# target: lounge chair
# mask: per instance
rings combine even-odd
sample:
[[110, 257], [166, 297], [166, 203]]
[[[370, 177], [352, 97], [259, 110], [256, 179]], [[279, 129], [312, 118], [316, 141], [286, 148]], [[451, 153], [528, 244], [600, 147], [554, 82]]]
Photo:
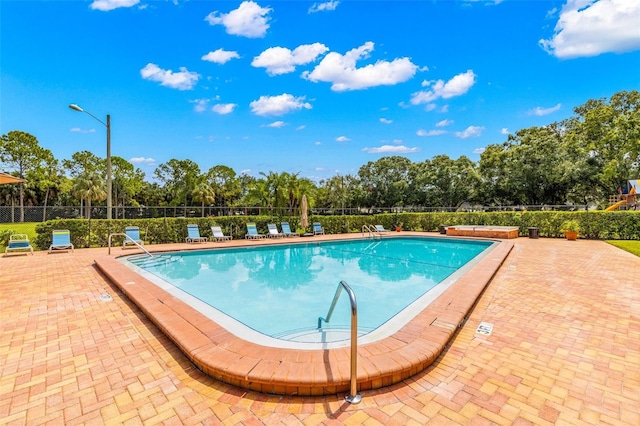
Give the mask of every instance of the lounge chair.
[[318, 235], [320, 234], [324, 235], [325, 233], [320, 223], [316, 222], [314, 223], [313, 224], [313, 229], [314, 235]]
[[265, 238], [266, 236], [258, 233], [257, 228], [255, 223], [248, 223], [246, 224], [247, 228], [247, 233], [245, 236], [246, 239], [258, 239]]
[[193, 243], [206, 242], [208, 238], [204, 237], [200, 237], [199, 229], [198, 225], [192, 224], [188, 224], [187, 227], [188, 235], [185, 239], [187, 243]]
[[279, 232], [276, 224], [267, 224], [268, 228], [269, 234], [266, 235], [271, 238], [276, 238], [285, 237], [285, 235], [284, 234]]
[[52, 235], [52, 243], [49, 248], [48, 253], [50, 253], [54, 250], [64, 250], [68, 251], [70, 249], [74, 252], [74, 246], [71, 242], [70, 237], [70, 230], [53, 230]]
[[144, 243], [140, 236], [139, 227], [135, 226], [127, 226], [125, 229], [125, 233], [127, 236], [123, 242], [123, 249], [128, 245], [136, 246], [136, 243], [141, 246], [145, 244]]
[[18, 251], [29, 250], [33, 256], [33, 248], [30, 244], [28, 237], [28, 235], [24, 234], [12, 234], [5, 250], [5, 255], [10, 251]]
[[386, 229], [381, 225], [374, 225], [375, 227], [376, 232], [382, 233], [386, 233], [391, 231]]
[[224, 235], [222, 231], [220, 226], [213, 226], [211, 227], [212, 235], [212, 239], [216, 241], [225, 241], [232, 240], [232, 236], [228, 236]]
[[299, 237], [299, 234], [296, 233], [291, 231], [290, 226], [288, 222], [281, 222], [282, 234], [287, 237]]

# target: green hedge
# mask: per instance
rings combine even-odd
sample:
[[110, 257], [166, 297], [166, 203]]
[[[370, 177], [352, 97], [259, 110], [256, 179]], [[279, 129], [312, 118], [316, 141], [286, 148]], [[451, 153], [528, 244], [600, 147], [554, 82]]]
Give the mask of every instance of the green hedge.
[[[348, 216], [314, 216], [309, 218], [309, 223], [320, 222], [327, 233], [350, 233], [361, 232], [364, 225], [380, 224], [391, 230], [401, 223], [404, 230], [419, 231], [437, 231], [440, 225], [473, 225], [518, 226], [520, 235], [527, 236], [529, 227], [538, 227], [540, 237], [563, 237], [559, 229], [565, 220], [577, 220], [581, 227], [580, 235], [582, 238], [601, 239], [640, 240], [640, 211], [587, 211], [571, 212], [543, 211], [525, 212], [444, 212], [408, 213]], [[124, 233], [125, 226], [139, 226], [144, 241], [151, 244], [183, 242], [187, 234], [187, 224], [198, 224], [202, 236], [211, 237], [211, 225], [221, 226], [225, 235], [232, 235], [234, 239], [243, 239], [246, 233], [246, 223], [255, 222], [260, 233], [267, 233], [267, 224], [288, 221], [293, 232], [300, 227], [300, 217], [264, 216], [225, 216], [198, 218], [168, 218], [125, 220], [101, 220], [67, 219], [44, 222], [36, 226], [37, 237], [33, 243], [39, 249], [47, 249], [51, 242], [52, 229], [70, 229], [73, 244], [77, 247], [107, 247], [109, 234]], [[123, 237], [113, 237], [112, 245], [122, 244]], [[306, 231], [312, 230], [310, 225]]]

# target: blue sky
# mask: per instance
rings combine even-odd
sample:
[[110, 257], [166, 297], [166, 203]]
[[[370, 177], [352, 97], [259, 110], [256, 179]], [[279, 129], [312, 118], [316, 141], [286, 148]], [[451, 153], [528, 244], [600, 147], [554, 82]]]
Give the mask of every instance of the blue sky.
[[574, 108], [593, 98], [608, 97], [620, 90], [640, 90], [640, 0], [368, 1], [296, 1], [116, 0], [18, 1], [0, 0], [0, 135], [16, 129], [32, 134], [59, 159], [69, 158], [75, 152], [88, 150], [103, 158], [106, 154], [105, 127], [89, 116], [67, 108], [74, 102], [103, 121], [111, 115], [112, 155], [128, 159], [152, 178], [154, 168], [173, 158], [194, 160], [203, 172], [218, 164], [230, 166], [238, 173], [287, 172], [315, 180], [357, 172], [360, 166], [388, 155], [404, 155], [416, 163], [440, 154], [477, 160], [486, 145], [506, 141], [507, 133], [572, 117]]

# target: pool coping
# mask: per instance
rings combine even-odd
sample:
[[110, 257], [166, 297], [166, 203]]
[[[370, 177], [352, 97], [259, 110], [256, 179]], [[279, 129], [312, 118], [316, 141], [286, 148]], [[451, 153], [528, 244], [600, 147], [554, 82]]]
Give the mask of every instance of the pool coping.
[[[260, 392], [287, 395], [326, 395], [348, 391], [350, 383], [350, 347], [310, 350], [267, 347], [241, 339], [124, 265], [114, 256], [102, 256], [95, 259], [96, 266], [166, 334], [197, 367], [213, 378], [239, 387]], [[427, 307], [396, 333], [381, 340], [358, 346], [358, 360], [357, 381], [359, 390], [369, 390], [387, 386], [397, 383], [422, 371], [435, 361], [506, 258], [513, 247], [513, 241], [503, 240]], [[255, 244], [293, 242], [287, 239], [250, 241]], [[208, 243], [206, 248], [231, 247], [231, 243]], [[354, 234], [344, 234], [330, 239], [355, 239]], [[431, 236], [424, 233], [406, 231], [405, 235]], [[202, 249], [204, 245], [192, 246], [186, 245], [185, 249]], [[246, 241], [234, 243], [246, 245]], [[146, 247], [153, 253], [154, 247]]]

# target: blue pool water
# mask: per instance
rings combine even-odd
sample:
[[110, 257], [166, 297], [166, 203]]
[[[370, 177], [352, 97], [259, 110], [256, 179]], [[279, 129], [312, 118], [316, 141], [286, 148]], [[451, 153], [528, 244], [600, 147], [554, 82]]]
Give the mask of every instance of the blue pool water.
[[185, 295], [215, 312], [220, 312], [249, 328], [267, 336], [292, 341], [327, 341], [326, 331], [334, 330], [334, 340], [347, 339], [350, 322], [350, 307], [347, 293], [342, 293], [330, 322], [323, 324], [323, 330], [317, 331], [318, 317], [325, 317], [340, 281], [346, 281], [356, 294], [358, 310], [358, 331], [361, 336], [376, 330], [427, 294], [438, 284], [446, 280], [490, 246], [492, 242], [480, 241], [409, 237], [391, 237], [389, 238], [330, 242], [298, 243], [257, 247], [233, 248], [162, 254], [152, 257], [135, 257], [128, 260], [178, 297]]

